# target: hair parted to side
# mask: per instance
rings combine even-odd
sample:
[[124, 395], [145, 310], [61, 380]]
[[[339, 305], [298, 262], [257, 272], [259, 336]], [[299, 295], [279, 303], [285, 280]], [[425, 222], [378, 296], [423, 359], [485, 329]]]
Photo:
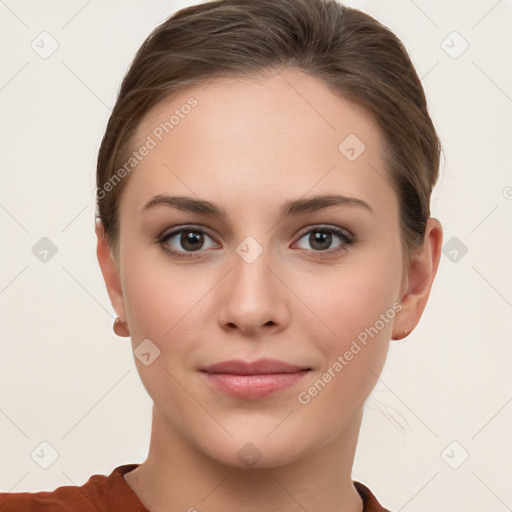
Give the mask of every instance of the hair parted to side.
[[149, 110], [172, 93], [190, 86], [208, 82], [218, 76], [249, 77], [290, 67], [298, 68], [326, 84], [333, 93], [357, 104], [373, 115], [387, 142], [386, 157], [391, 182], [399, 197], [403, 249], [406, 256], [422, 242], [427, 220], [430, 216], [430, 196], [438, 177], [441, 146], [429, 113], [423, 88], [408, 54], [399, 38], [387, 28], [365, 13], [342, 5], [334, 0], [214, 0], [179, 10], [154, 30], [141, 46], [123, 80], [99, 150], [97, 164], [97, 203], [97, 218], [103, 223], [109, 247], [117, 255], [119, 236], [118, 205], [129, 175], [113, 187], [104, 187], [128, 158], [137, 126]]

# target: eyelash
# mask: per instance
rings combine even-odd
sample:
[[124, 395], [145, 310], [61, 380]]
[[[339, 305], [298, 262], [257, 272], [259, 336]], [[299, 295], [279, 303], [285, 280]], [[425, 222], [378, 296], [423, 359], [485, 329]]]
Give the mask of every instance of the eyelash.
[[[334, 255], [343, 252], [347, 250], [347, 245], [353, 244], [355, 240], [352, 234], [346, 230], [335, 226], [326, 226], [318, 225], [300, 234], [298, 241], [301, 240], [305, 235], [316, 232], [332, 234], [336, 235], [342, 244], [334, 249], [330, 249], [319, 251], [303, 249], [314, 253], [321, 257]], [[189, 258], [194, 257], [195, 253], [203, 252], [202, 250], [186, 252], [170, 249], [166, 244], [168, 240], [181, 233], [186, 232], [198, 233], [206, 235], [213, 238], [208, 232], [203, 229], [193, 225], [181, 227], [158, 238], [157, 243], [168, 253], [174, 257], [181, 258]]]

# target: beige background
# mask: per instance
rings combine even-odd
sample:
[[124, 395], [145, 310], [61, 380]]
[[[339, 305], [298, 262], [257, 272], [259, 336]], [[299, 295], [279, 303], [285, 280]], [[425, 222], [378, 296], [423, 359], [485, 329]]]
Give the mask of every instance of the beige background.
[[[151, 402], [138, 377], [128, 341], [116, 337], [111, 329], [114, 316], [96, 259], [94, 230], [94, 174], [96, 153], [122, 77], [140, 44], [154, 27], [179, 8], [196, 2], [146, 1], [83, 1], [37, 2], [0, 0], [0, 43], [3, 48], [0, 73], [1, 141], [0, 225], [2, 237], [2, 264], [0, 270], [0, 491], [52, 490], [61, 485], [81, 485], [93, 474], [109, 474], [117, 465], [144, 461], [149, 442]], [[512, 511], [512, 376], [512, 286], [511, 249], [512, 175], [511, 171], [512, 109], [512, 2], [508, 0], [453, 1], [435, 0], [361, 0], [348, 3], [369, 13], [396, 32], [408, 48], [426, 89], [433, 118], [445, 148], [441, 177], [433, 199], [433, 213], [444, 224], [446, 249], [425, 315], [417, 329], [405, 340], [393, 343], [381, 380], [368, 402], [352, 477], [367, 484], [383, 504], [394, 511], [437, 512]], [[58, 252], [43, 263], [32, 250], [46, 236]], [[39, 55], [53, 46], [59, 44], [52, 55]]]

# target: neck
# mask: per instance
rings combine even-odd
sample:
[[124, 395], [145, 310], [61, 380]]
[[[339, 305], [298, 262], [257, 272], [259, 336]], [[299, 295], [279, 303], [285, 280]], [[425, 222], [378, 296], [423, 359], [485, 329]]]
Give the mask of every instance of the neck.
[[147, 460], [137, 468], [126, 475], [125, 479], [147, 509], [165, 512], [178, 510], [214, 512], [277, 510], [284, 512], [311, 510], [318, 512], [361, 512], [363, 508], [362, 501], [352, 482], [351, 473], [362, 417], [362, 408], [351, 418], [341, 434], [318, 450], [299, 459], [277, 467], [263, 468], [240, 468], [223, 465], [196, 450], [165, 421], [154, 407], [151, 441]]

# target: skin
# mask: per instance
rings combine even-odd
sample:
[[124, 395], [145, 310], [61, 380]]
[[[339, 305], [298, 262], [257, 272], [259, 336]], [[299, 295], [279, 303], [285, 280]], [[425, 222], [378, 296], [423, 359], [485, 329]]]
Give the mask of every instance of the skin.
[[[147, 460], [124, 477], [144, 505], [151, 511], [197, 510], [202, 511], [362, 511], [362, 501], [350, 477], [365, 402], [384, 366], [390, 338], [399, 339], [417, 326], [427, 301], [440, 258], [442, 230], [437, 219], [429, 219], [423, 245], [414, 251], [409, 265], [402, 255], [398, 200], [382, 157], [384, 139], [369, 113], [331, 93], [321, 81], [291, 67], [277, 74], [248, 79], [220, 77], [209, 84], [185, 89], [155, 106], [139, 125], [133, 147], [138, 148], [159, 123], [164, 121], [192, 95], [199, 103], [131, 172], [121, 199], [119, 251], [117, 259], [109, 250], [101, 223], [96, 224], [98, 259], [113, 307], [119, 316], [126, 318], [134, 349], [146, 338], [160, 349], [160, 356], [147, 366], [134, 358], [142, 381], [154, 404], [151, 442]], [[312, 368], [297, 385], [257, 401], [225, 396], [207, 384], [198, 367], [234, 358], [253, 361], [264, 356]], [[298, 402], [298, 394], [310, 388], [365, 329], [375, 324], [395, 303], [403, 307], [307, 405]], [[165, 193], [209, 200], [227, 210], [228, 219], [159, 206], [143, 213], [142, 208], [153, 196]], [[345, 204], [281, 219], [279, 207], [288, 200], [335, 193], [362, 200], [371, 208]], [[160, 235], [190, 223], [209, 231], [198, 251], [180, 243], [180, 233], [166, 242], [167, 247], [192, 255], [187, 259], [173, 258], [157, 240]], [[351, 245], [334, 236], [318, 248], [311, 240], [319, 226], [336, 226], [351, 231], [355, 240]], [[355, 161], [349, 161], [337, 148], [348, 134], [355, 134], [367, 147]], [[235, 250], [248, 235], [254, 238], [264, 251], [251, 263], [246, 262]], [[236, 455], [250, 441], [261, 457], [251, 468]]]

